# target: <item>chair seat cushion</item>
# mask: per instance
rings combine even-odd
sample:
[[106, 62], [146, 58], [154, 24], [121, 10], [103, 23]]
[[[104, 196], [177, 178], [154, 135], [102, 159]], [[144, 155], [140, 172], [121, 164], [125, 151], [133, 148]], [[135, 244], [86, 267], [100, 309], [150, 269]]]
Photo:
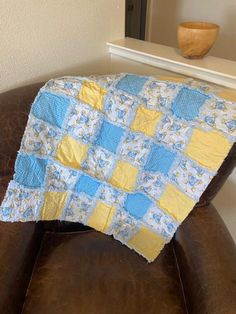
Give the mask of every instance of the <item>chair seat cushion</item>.
[[109, 314], [168, 313], [185, 313], [185, 308], [177, 266], [175, 261], [172, 243], [168, 244], [154, 263], [148, 264], [145, 259], [113, 239], [93, 230], [74, 232], [75, 233], [56, 233], [50, 232], [45, 234], [41, 250], [31, 280], [24, 306], [23, 313], [66, 314], [89, 314]]

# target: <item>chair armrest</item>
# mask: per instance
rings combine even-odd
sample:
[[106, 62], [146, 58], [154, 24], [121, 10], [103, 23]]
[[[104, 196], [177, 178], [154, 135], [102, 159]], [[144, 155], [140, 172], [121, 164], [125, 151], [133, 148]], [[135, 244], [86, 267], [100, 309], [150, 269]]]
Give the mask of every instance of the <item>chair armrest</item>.
[[175, 236], [174, 245], [177, 261], [183, 286], [184, 293], [186, 297], [186, 303], [189, 313], [200, 314], [204, 313], [213, 314], [230, 314], [236, 313], [236, 247], [234, 242], [222, 220], [213, 205], [208, 205], [210, 206], [195, 208], [192, 212], [179, 228]]
[[14, 164], [17, 152], [19, 148], [23, 133], [28, 119], [28, 115], [30, 108], [31, 104], [36, 96], [38, 91], [43, 85], [43, 83], [37, 83], [31, 85], [18, 88], [5, 92], [0, 94], [0, 106], [1, 110], [0, 129], [0, 176], [3, 176], [13, 174], [14, 170]]
[[15, 314], [20, 313], [23, 305], [26, 292], [30, 279], [32, 271], [39, 248], [42, 236], [40, 223], [12, 223], [0, 222], [0, 313]]

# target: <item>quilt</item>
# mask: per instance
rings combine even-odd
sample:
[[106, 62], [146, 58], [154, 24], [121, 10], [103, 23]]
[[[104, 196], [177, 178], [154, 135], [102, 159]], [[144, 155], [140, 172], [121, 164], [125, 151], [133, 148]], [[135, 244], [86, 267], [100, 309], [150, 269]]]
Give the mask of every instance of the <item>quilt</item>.
[[154, 77], [124, 73], [115, 75], [82, 77], [64, 77], [50, 80], [42, 87], [32, 105], [27, 124], [15, 164], [15, 173], [0, 207], [0, 220], [8, 222], [21, 221], [58, 220], [82, 223], [113, 237], [140, 254], [150, 262], [156, 258], [166, 243], [171, 240], [178, 227], [188, 215], [214, 176], [236, 140], [236, 103], [222, 98], [208, 87], [188, 81], [178, 81], [160, 80]]

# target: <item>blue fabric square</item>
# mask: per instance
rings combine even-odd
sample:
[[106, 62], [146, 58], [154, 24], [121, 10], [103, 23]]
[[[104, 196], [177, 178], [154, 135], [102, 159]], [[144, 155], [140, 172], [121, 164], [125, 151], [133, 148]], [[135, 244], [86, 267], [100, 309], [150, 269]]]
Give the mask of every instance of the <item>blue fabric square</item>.
[[199, 114], [199, 110], [200, 108], [209, 97], [206, 95], [198, 91], [189, 89], [185, 87], [179, 91], [179, 92], [174, 101], [172, 105], [172, 109], [175, 115], [178, 117], [189, 121], [194, 119]]
[[170, 151], [163, 147], [156, 144], [153, 144], [146, 163], [144, 169], [148, 171], [159, 172], [164, 173], [162, 174], [167, 175], [170, 168], [176, 156], [176, 153]]
[[92, 197], [94, 196], [97, 190], [101, 184], [96, 180], [86, 175], [81, 175], [78, 181], [75, 186], [75, 191], [79, 193], [79, 192], [83, 192]]
[[104, 120], [99, 134], [97, 139], [96, 144], [101, 146], [106, 149], [114, 153], [116, 152], [117, 147], [124, 132], [124, 129], [123, 129]]
[[139, 219], [140, 218], [142, 218], [149, 208], [151, 206], [152, 202], [150, 199], [143, 194], [141, 193], [136, 193], [132, 194], [129, 194], [125, 202], [124, 207], [131, 215]]
[[17, 157], [15, 165], [15, 173], [14, 177], [15, 181], [27, 187], [33, 188], [37, 188], [42, 186], [44, 182], [45, 172], [46, 172], [47, 160], [35, 157], [31, 155], [25, 155], [19, 154]]
[[128, 74], [120, 80], [116, 86], [117, 88], [126, 92], [133, 95], [138, 95], [141, 90], [142, 90], [143, 86], [148, 79], [148, 78], [140, 76]]
[[42, 92], [36, 100], [36, 101], [33, 105], [32, 110], [32, 114], [33, 112], [34, 116], [42, 120], [58, 127], [62, 127], [65, 116], [68, 108], [70, 104], [70, 100], [68, 98], [48, 93], [49, 92]]

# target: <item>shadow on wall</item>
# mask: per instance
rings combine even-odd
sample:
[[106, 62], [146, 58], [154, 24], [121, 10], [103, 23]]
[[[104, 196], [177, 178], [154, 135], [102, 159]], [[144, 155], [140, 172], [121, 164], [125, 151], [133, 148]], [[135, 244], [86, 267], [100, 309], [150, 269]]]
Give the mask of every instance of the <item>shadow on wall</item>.
[[10, 85], [5, 89], [0, 91], [0, 92], [4, 92], [9, 90], [15, 88], [35, 83], [40, 82], [45, 82], [53, 78], [55, 78], [65, 76], [84, 76], [100, 74], [109, 74], [110, 72], [110, 59], [105, 56], [103, 57], [95, 58], [89, 62], [81, 64], [76, 64], [72, 67], [64, 68], [58, 70], [50, 73], [45, 73], [45, 75], [38, 76], [28, 80], [20, 81], [18, 83], [14, 83], [14, 85]]
[[235, 242], [236, 244], [236, 231], [235, 227], [236, 223], [236, 193], [235, 195], [236, 187], [236, 181], [234, 178], [236, 175], [236, 171], [235, 169], [233, 176], [231, 174], [231, 176], [226, 182], [215, 198], [214, 197], [213, 204], [215, 205], [218, 212], [225, 223], [231, 235]]
[[[193, 2], [185, 0], [150, 0], [148, 11], [147, 26], [147, 33], [146, 40], [173, 47], [178, 47], [177, 36], [177, 29], [179, 22], [195, 20], [215, 22], [220, 25], [220, 33], [213, 48], [210, 51], [210, 55], [212, 55], [236, 61], [236, 29], [235, 25], [236, 15], [236, 5], [235, 0], [226, 0], [226, 3], [221, 3], [220, 0], [211, 0], [207, 1], [201, 0]], [[212, 10], [212, 5], [219, 5], [218, 11]]]
[[150, 41], [169, 46], [178, 47], [177, 40], [177, 29], [179, 12], [181, 11], [181, 4], [182, 0], [169, 0], [161, 1], [151, 0], [149, 10], [148, 12], [149, 16], [147, 36], [146, 40]]
[[230, 177], [226, 182], [222, 188], [214, 199], [213, 202], [219, 209], [226, 210], [229, 212], [231, 212], [232, 211], [235, 215], [236, 209], [236, 197], [235, 193], [236, 189], [236, 181], [234, 180]]
[[228, 10], [225, 13], [224, 23], [220, 29], [220, 33], [218, 38], [216, 42], [211, 51], [211, 54], [215, 56], [220, 57], [224, 56], [224, 58], [236, 61], [236, 28], [235, 24], [236, 18], [236, 11], [234, 8], [232, 11]]

